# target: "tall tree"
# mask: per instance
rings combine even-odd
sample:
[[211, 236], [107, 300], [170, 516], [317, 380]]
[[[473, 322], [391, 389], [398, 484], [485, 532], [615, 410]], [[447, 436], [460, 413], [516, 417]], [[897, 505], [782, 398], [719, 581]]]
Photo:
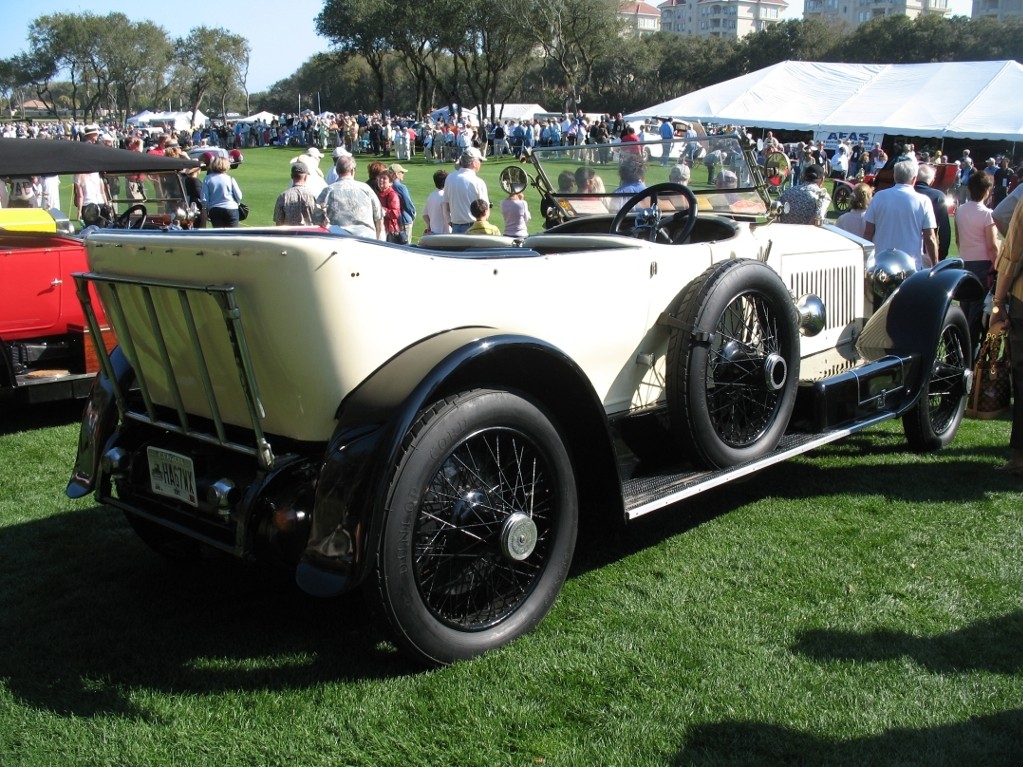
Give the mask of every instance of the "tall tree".
[[838, 39], [830, 26], [818, 20], [789, 20], [744, 37], [738, 44], [735, 62], [739, 70], [738, 74], [752, 72], [786, 60], [801, 61], [824, 61]]
[[395, 9], [388, 0], [326, 0], [322, 11], [315, 19], [316, 28], [319, 34], [331, 41], [337, 51], [349, 55], [360, 55], [368, 63], [376, 78], [377, 104], [379, 109], [384, 110], [385, 55], [390, 48], [384, 32], [395, 22]]
[[163, 88], [173, 53], [173, 45], [166, 31], [152, 22], [132, 22], [124, 14], [116, 13], [105, 17], [101, 35], [97, 41], [97, 65], [105, 74], [105, 79], [109, 84], [110, 95], [117, 110], [124, 120], [133, 114], [140, 95], [146, 89]]
[[484, 110], [493, 110], [493, 106], [504, 102], [517, 83], [516, 74], [527, 60], [533, 45], [531, 38], [523, 28], [522, 20], [528, 6], [528, 0], [506, 0], [495, 4], [487, 0], [462, 0], [459, 26], [452, 25], [440, 41], [452, 56], [456, 76], [463, 90], [462, 102], [467, 94], [471, 101]]
[[56, 115], [56, 106], [50, 96], [50, 83], [60, 74], [66, 74], [70, 81], [72, 96], [72, 116], [77, 119], [79, 107], [88, 115], [98, 100], [97, 90], [92, 79], [95, 67], [90, 64], [91, 53], [96, 31], [95, 16], [91, 14], [53, 14], [39, 17], [30, 24], [28, 37], [29, 51], [19, 58], [23, 75], [30, 78], [35, 88], [37, 97], [45, 103]]
[[612, 56], [622, 43], [622, 22], [618, 16], [619, 0], [561, 0], [555, 3], [544, 0], [533, 0], [531, 8], [517, 21], [528, 30], [534, 44], [548, 61], [561, 72], [564, 98], [571, 112], [578, 109], [584, 92], [589, 88], [597, 62], [603, 58]]
[[187, 83], [184, 91], [187, 95], [193, 122], [204, 98], [208, 96], [218, 99], [220, 113], [226, 113], [227, 100], [233, 91], [245, 90], [241, 79], [247, 68], [249, 45], [245, 38], [232, 34], [221, 28], [196, 27], [184, 38], [177, 40], [174, 47], [176, 63], [175, 80], [179, 83]]

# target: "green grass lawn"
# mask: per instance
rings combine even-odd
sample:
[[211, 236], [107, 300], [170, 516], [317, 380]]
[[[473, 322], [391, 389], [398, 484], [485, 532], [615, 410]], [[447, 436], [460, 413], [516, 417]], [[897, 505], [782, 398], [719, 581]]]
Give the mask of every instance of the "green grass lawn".
[[928, 457], [907, 453], [898, 425], [875, 429], [618, 529], [585, 522], [570, 579], [549, 618], [533, 633], [488, 657], [426, 672], [404, 660], [373, 628], [358, 596], [320, 602], [299, 594], [286, 577], [215, 558], [187, 566], [168, 564], [137, 541], [119, 513], [62, 495], [76, 441], [76, 406], [50, 407], [7, 416], [0, 442], [0, 764], [13, 766], [96, 765], [238, 766], [295, 765], [685, 765], [782, 764], [1019, 765], [1023, 759], [1023, 623], [1020, 481], [992, 470], [1005, 455], [1008, 423], [967, 421], [952, 448]]

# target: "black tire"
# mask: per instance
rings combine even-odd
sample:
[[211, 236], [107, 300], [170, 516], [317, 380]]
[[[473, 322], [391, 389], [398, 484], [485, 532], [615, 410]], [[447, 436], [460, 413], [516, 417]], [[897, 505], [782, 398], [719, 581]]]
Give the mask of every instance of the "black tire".
[[721, 262], [710, 267], [679, 295], [672, 312], [681, 325], [672, 330], [667, 351], [667, 398], [673, 433], [692, 462], [711, 468], [728, 467], [763, 456], [777, 446], [786, 429], [796, 399], [800, 357], [797, 312], [785, 284], [773, 269], [758, 261], [742, 259]]
[[917, 403], [903, 415], [903, 429], [911, 449], [918, 452], [931, 452], [947, 446], [954, 438], [962, 421], [969, 393], [966, 384], [966, 373], [971, 368], [972, 352], [968, 323], [961, 307], [952, 305], [946, 314], [939, 339], [934, 361], [925, 389]]
[[370, 604], [399, 646], [431, 664], [446, 664], [480, 655], [508, 643], [538, 625], [554, 603], [567, 577], [576, 539], [578, 516], [576, 487], [569, 455], [556, 428], [540, 409], [520, 396], [501, 391], [474, 390], [440, 401], [422, 411], [404, 441], [402, 455], [390, 481], [374, 575], [367, 587]]
[[843, 213], [849, 211], [851, 207], [851, 190], [847, 185], [836, 184], [833, 201], [834, 206], [836, 210]]

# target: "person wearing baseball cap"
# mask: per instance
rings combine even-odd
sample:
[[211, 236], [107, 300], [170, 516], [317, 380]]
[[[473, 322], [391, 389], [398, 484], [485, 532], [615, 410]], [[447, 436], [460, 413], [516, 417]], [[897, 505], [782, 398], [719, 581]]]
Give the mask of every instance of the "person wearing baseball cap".
[[413, 225], [417, 214], [416, 208], [407, 186], [404, 183], [404, 178], [407, 172], [406, 168], [398, 163], [393, 163], [388, 167], [395, 175], [395, 180], [392, 185], [399, 198], [401, 205], [401, 214], [400, 223], [407, 236], [407, 242], [411, 243]]
[[784, 223], [819, 225], [823, 223], [831, 203], [831, 198], [823, 185], [826, 174], [824, 168], [818, 164], [811, 164], [804, 169], [801, 184], [786, 190], [779, 197], [781, 212], [779, 220]]
[[473, 147], [466, 147], [458, 158], [458, 168], [447, 177], [444, 188], [445, 205], [453, 233], [465, 233], [475, 223], [476, 219], [471, 210], [472, 203], [478, 199], [489, 203], [489, 195], [485, 182], [477, 175], [483, 158], [479, 150]]
[[317, 213], [317, 196], [312, 192], [307, 184], [309, 176], [309, 169], [303, 161], [297, 161], [291, 164], [290, 173], [292, 184], [279, 195], [276, 201], [273, 214], [274, 224], [278, 226], [313, 226]]
[[327, 184], [329, 185], [337, 182], [340, 177], [337, 168], [338, 160], [343, 157], [351, 157], [354, 155], [343, 146], [336, 146], [332, 152], [332, 165], [325, 178]]
[[[319, 167], [319, 163], [323, 156], [322, 152], [315, 146], [310, 146], [304, 154], [295, 157], [290, 161], [292, 164], [300, 161], [304, 163], [309, 170], [310, 177], [315, 175], [319, 176], [320, 180], [324, 180], [324, 175]], [[326, 186], [325, 182], [322, 186]]]

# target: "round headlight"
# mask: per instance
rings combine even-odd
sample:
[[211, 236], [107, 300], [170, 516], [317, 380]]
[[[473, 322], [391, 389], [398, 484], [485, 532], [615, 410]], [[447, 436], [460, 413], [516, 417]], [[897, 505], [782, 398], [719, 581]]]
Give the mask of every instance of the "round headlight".
[[915, 260], [907, 253], [895, 248], [890, 248], [876, 253], [868, 259], [866, 266], [866, 276], [874, 294], [883, 301], [887, 299], [906, 279], [917, 271]]

